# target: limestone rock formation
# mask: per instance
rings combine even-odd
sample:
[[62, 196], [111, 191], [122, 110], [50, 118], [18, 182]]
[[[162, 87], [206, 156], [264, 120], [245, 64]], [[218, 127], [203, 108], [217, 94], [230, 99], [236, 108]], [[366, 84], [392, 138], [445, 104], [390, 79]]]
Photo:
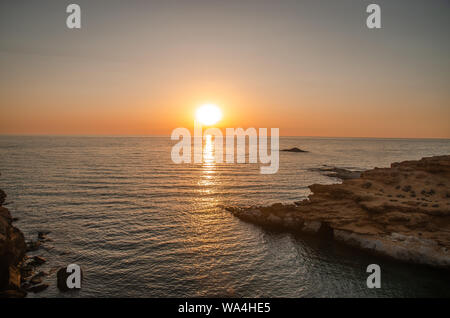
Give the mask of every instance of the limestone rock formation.
[[450, 156], [434, 156], [415, 161], [406, 161], [392, 164], [390, 168], [377, 168], [363, 172], [359, 178], [344, 179], [342, 184], [323, 185], [315, 184], [309, 187], [313, 193], [307, 199], [292, 205], [275, 204], [268, 207], [230, 207], [226, 209], [241, 219], [266, 226], [274, 226], [295, 231], [326, 234], [335, 239], [360, 248], [409, 262], [431, 265], [450, 269]]

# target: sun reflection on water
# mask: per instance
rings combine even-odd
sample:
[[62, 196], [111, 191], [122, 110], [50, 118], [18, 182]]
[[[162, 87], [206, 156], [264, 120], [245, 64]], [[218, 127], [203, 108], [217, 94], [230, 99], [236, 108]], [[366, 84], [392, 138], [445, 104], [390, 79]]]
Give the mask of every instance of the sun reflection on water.
[[213, 139], [211, 135], [205, 135], [204, 138], [203, 152], [202, 169], [201, 179], [199, 180], [199, 184], [205, 187], [200, 192], [207, 193], [214, 193], [214, 187], [217, 182], [215, 174], [216, 172], [215, 149]]
[[212, 140], [212, 136], [210, 135], [206, 135], [204, 139], [205, 143], [203, 150], [203, 165], [204, 169], [206, 166], [207, 173], [213, 173], [212, 168], [214, 168], [215, 164], [214, 144]]

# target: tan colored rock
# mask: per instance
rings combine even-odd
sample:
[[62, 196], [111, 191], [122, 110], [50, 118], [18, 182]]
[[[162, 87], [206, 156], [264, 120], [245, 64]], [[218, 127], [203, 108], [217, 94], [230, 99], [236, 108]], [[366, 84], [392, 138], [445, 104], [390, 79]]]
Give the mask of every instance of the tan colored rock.
[[285, 224], [290, 224], [288, 228], [310, 233], [319, 233], [320, 224], [326, 224], [331, 230], [335, 239], [357, 247], [405, 261], [442, 267], [450, 268], [450, 156], [436, 156], [414, 161], [406, 161], [392, 164], [390, 168], [377, 168], [363, 172], [360, 178], [346, 179], [340, 184], [325, 185], [315, 184], [309, 187], [313, 193], [307, 199], [292, 205], [275, 204], [268, 207], [252, 207], [252, 211], [256, 209], [262, 214], [249, 213], [248, 208], [226, 208], [243, 220], [267, 226]]

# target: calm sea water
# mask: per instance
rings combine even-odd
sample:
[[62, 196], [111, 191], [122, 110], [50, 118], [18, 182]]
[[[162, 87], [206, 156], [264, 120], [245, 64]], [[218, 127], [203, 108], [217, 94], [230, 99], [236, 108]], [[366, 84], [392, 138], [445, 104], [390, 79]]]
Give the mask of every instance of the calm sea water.
[[[337, 181], [309, 169], [326, 165], [362, 169], [388, 166], [391, 162], [450, 153], [450, 140], [329, 139], [325, 138], [284, 138], [280, 139], [281, 149], [296, 146], [311, 152], [307, 153], [280, 153], [280, 171], [273, 175], [261, 175], [257, 164], [217, 164], [212, 163], [176, 165], [170, 160], [171, 141], [166, 137], [48, 137], [0, 136], [0, 187], [8, 193], [9, 210], [19, 219], [17, 223], [28, 239], [35, 239], [38, 230], [50, 230], [52, 242], [36, 253], [49, 260], [41, 269], [52, 272], [60, 266], [75, 262], [83, 267], [85, 279], [82, 290], [74, 293], [62, 294], [57, 291], [55, 274], [47, 278], [50, 288], [40, 294], [28, 296], [61, 297], [195, 297], [199, 296], [270, 297], [361, 297], [368, 296], [383, 297], [450, 296], [450, 279], [448, 273], [430, 268], [410, 265], [369, 255], [335, 243], [285, 233], [271, 232], [238, 220], [222, 209], [222, 205], [270, 204], [277, 202], [288, 203], [305, 198], [309, 193], [307, 186], [313, 183], [332, 183]], [[374, 290], [366, 288], [366, 266], [373, 262], [382, 267], [382, 289]]]

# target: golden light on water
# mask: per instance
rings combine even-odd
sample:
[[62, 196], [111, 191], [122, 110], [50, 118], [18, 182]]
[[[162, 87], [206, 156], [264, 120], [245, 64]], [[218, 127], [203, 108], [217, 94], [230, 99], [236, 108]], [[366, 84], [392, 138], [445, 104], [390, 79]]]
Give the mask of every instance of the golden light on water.
[[[215, 158], [215, 146], [213, 136], [209, 134], [199, 137], [203, 139], [202, 152], [202, 176], [198, 183], [202, 186], [201, 192], [205, 194], [210, 194], [216, 191], [214, 190], [217, 180], [215, 174], [216, 165]], [[196, 115], [195, 117], [196, 121], [206, 126], [210, 126], [219, 122], [222, 118], [222, 110], [215, 104], [207, 103], [200, 106], [196, 111]], [[207, 198], [216, 204], [217, 204], [216, 198]]]
[[204, 165], [210, 166], [214, 165], [214, 159], [215, 161], [214, 152], [214, 146], [213, 142], [212, 137], [211, 135], [206, 135], [204, 139], [205, 143], [203, 150], [203, 161]]
[[201, 191], [203, 192], [209, 193], [212, 191], [211, 186], [215, 185], [216, 180], [214, 175], [215, 169], [215, 164], [214, 145], [213, 140], [211, 135], [204, 135], [203, 158], [203, 165], [202, 163], [203, 168], [202, 179], [199, 183], [203, 186], [207, 187]]
[[220, 121], [222, 118], [222, 112], [216, 104], [208, 103], [199, 107], [196, 112], [196, 120], [204, 125], [208, 126], [213, 125]]

